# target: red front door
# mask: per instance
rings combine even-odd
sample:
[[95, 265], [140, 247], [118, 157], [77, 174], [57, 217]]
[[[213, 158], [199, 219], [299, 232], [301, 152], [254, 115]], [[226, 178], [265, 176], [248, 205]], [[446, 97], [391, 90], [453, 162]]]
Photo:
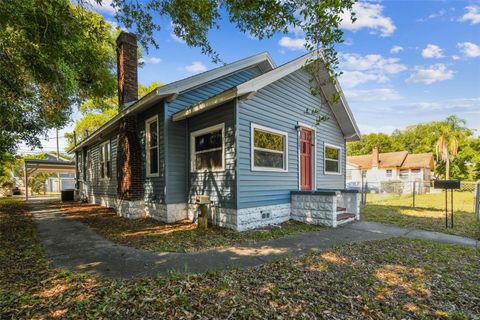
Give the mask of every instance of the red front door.
[[312, 180], [312, 131], [305, 128], [301, 128], [300, 133], [300, 184], [301, 190], [312, 190], [312, 185], [313, 187]]

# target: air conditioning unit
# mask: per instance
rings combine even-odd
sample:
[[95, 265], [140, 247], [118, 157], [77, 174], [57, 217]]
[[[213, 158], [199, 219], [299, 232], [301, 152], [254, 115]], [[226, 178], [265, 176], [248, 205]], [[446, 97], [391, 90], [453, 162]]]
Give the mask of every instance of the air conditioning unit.
[[210, 202], [210, 197], [205, 195], [197, 195], [195, 199], [195, 203], [198, 204], [210, 204], [211, 200]]

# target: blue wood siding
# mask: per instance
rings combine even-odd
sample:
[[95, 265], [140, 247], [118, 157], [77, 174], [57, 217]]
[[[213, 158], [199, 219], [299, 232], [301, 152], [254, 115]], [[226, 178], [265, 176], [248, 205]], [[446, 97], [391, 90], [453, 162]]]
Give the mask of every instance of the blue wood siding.
[[[117, 193], [117, 157], [118, 135], [112, 135], [107, 139], [96, 145], [90, 148], [91, 152], [91, 157], [92, 165], [91, 176], [86, 178], [89, 182], [90, 186], [90, 195], [99, 196], [103, 196], [116, 197]], [[111, 175], [110, 179], [100, 179], [100, 157], [99, 148], [103, 143], [103, 142], [110, 140], [111, 160]]]
[[[235, 208], [236, 204], [235, 159], [235, 100], [209, 111], [187, 120], [189, 142], [187, 143], [190, 147], [190, 133], [199, 130], [219, 124], [224, 123], [225, 127], [224, 131], [225, 147], [224, 153], [225, 161], [225, 170], [220, 172], [204, 172], [200, 173], [192, 172], [189, 164], [189, 182], [188, 199], [189, 203], [194, 203], [196, 195], [209, 195], [212, 201], [222, 207], [231, 208]], [[190, 153], [187, 162], [191, 163]]]
[[[329, 120], [316, 126], [316, 154], [317, 188], [344, 188], [345, 182], [345, 142], [343, 135], [333, 114], [323, 98], [319, 96], [311, 96], [309, 83], [310, 75], [303, 70], [299, 70], [273, 83], [262, 89], [252, 98], [243, 102], [239, 102], [238, 109], [237, 173], [238, 181], [237, 208], [244, 208], [290, 203], [290, 190], [298, 190], [299, 181], [298, 148], [299, 142], [296, 127], [299, 121], [315, 127], [315, 117], [305, 113], [306, 109], [322, 106], [322, 113], [329, 116]], [[288, 133], [288, 172], [251, 171], [251, 123], [253, 123]], [[325, 175], [323, 171], [324, 166], [323, 147], [324, 143], [330, 143], [341, 147], [341, 175]]]
[[166, 104], [166, 123], [165, 132], [166, 142], [165, 146], [166, 154], [166, 203], [183, 203], [187, 202], [188, 187], [187, 184], [189, 168], [188, 157], [189, 149], [188, 142], [187, 121], [172, 122], [171, 118], [173, 114], [186, 108], [191, 105], [218, 94], [235, 86], [251, 79], [261, 74], [259, 67], [253, 67], [238, 72], [196, 88], [180, 94], [174, 101]]
[[[137, 116], [137, 125], [140, 142], [142, 146], [142, 156], [143, 160], [145, 181], [144, 185], [145, 189], [145, 201], [157, 203], [165, 203], [165, 160], [164, 135], [165, 137], [164, 128], [164, 105], [163, 102], [150, 108]], [[158, 137], [159, 149], [159, 177], [147, 177], [146, 148], [146, 144], [145, 121], [155, 116], [158, 116], [158, 129], [159, 133]]]

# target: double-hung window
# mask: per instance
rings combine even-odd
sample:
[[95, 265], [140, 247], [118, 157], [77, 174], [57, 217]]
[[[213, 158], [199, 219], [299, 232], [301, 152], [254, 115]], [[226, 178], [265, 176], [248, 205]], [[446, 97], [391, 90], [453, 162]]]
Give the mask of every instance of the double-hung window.
[[340, 174], [340, 156], [341, 148], [337, 146], [326, 144], [325, 143], [324, 154], [324, 165], [325, 169], [324, 170], [326, 174]]
[[409, 178], [409, 169], [401, 169], [400, 172], [399, 177], [400, 175], [400, 179], [404, 180], [408, 180]]
[[252, 123], [251, 128], [251, 163], [253, 171], [271, 171], [288, 172], [288, 153], [287, 149], [288, 143], [288, 133], [258, 125]]
[[99, 155], [100, 161], [100, 178], [103, 179], [110, 179], [111, 177], [111, 156], [110, 141], [108, 141], [100, 145]]
[[223, 171], [225, 166], [224, 151], [224, 130], [225, 132], [224, 123], [199, 130], [191, 133], [190, 142], [191, 140], [191, 172], [217, 171]]
[[386, 172], [386, 177], [392, 177], [393, 172], [392, 169], [387, 169]]
[[146, 121], [146, 148], [147, 170], [147, 176], [158, 176], [159, 172], [159, 138], [158, 117], [154, 116]]

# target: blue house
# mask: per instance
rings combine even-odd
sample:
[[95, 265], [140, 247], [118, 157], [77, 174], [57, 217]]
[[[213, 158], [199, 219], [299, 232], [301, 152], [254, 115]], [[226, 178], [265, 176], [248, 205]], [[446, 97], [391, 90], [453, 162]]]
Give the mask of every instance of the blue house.
[[[278, 67], [268, 53], [261, 53], [158, 88], [139, 100], [137, 96], [137, 49], [135, 36], [124, 32], [117, 38], [120, 113], [80, 143], [73, 149], [77, 162], [78, 196], [90, 202], [115, 208], [120, 215], [133, 218], [148, 216], [166, 222], [173, 222], [192, 217], [197, 207], [196, 196], [203, 195], [209, 197], [211, 223], [241, 231], [282, 222], [292, 219], [335, 226], [338, 221], [358, 218], [358, 196], [345, 190], [346, 156], [346, 141], [357, 140], [360, 135], [351, 111], [338, 85], [331, 82], [327, 72], [315, 74], [315, 81], [320, 89], [317, 95], [311, 95], [312, 75], [303, 67], [318, 56], [318, 52], [307, 54]], [[316, 116], [306, 113], [307, 109], [319, 109], [329, 119], [316, 124]]]

